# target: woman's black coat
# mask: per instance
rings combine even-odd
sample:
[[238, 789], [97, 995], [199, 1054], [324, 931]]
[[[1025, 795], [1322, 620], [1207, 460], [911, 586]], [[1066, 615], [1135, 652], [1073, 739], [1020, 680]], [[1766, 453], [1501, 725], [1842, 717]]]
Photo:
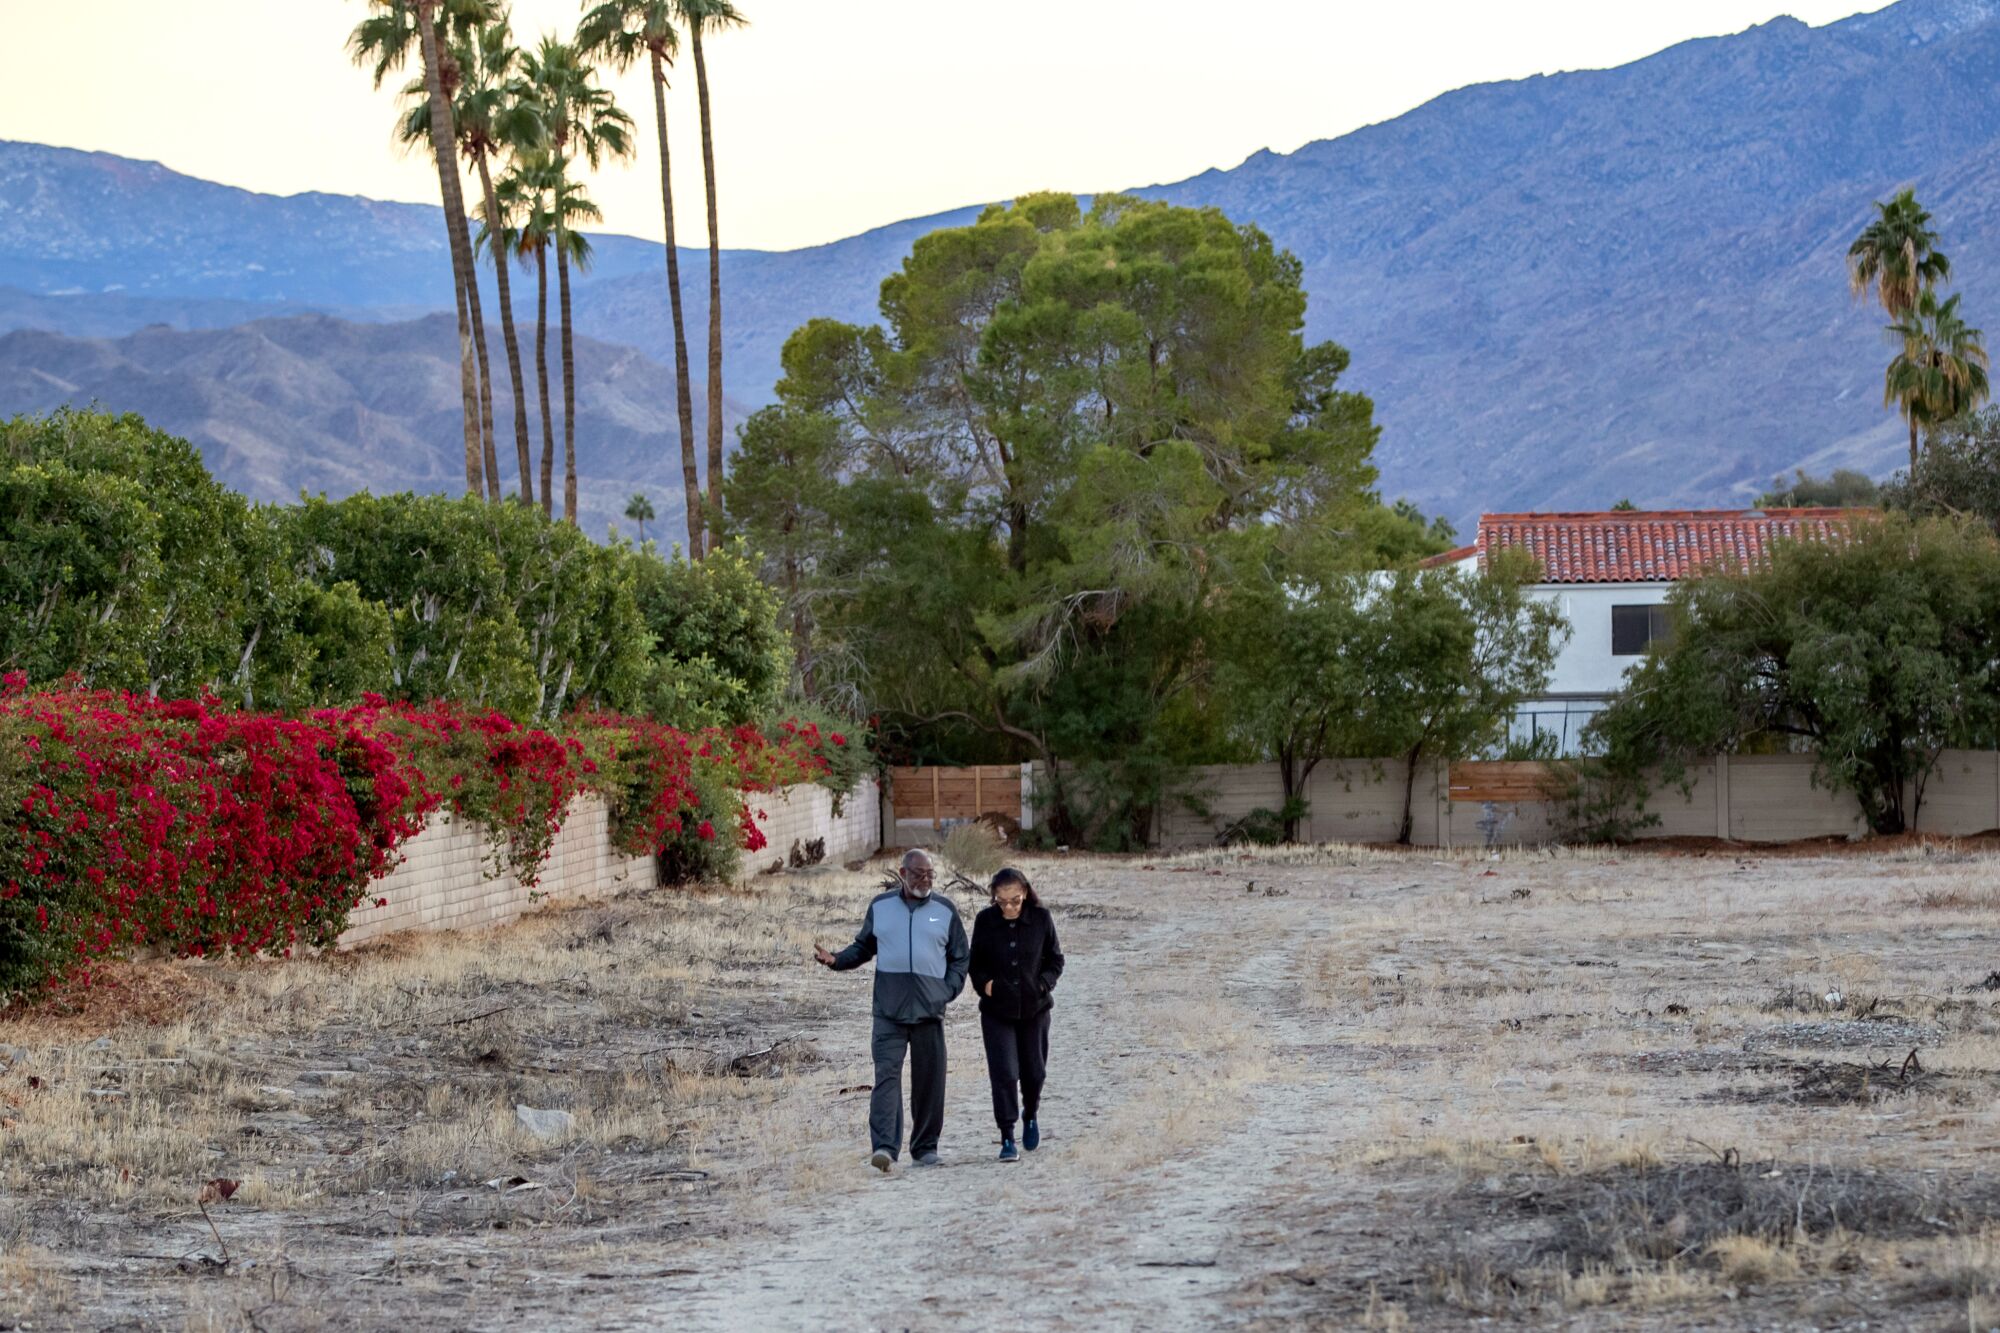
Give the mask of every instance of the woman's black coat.
[[[1024, 906], [1020, 917], [1010, 923], [997, 906], [988, 906], [975, 917], [969, 973], [978, 996], [981, 1012], [1012, 1021], [1030, 1018], [1052, 1006], [1052, 993], [1065, 965], [1051, 914], [1044, 906]], [[987, 994], [988, 981], [993, 983], [991, 996]]]

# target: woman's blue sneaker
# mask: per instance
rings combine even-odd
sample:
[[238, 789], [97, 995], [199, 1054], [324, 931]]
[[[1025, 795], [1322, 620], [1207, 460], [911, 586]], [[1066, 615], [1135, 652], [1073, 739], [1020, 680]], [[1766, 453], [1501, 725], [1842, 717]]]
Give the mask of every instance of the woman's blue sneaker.
[[1034, 1151], [1039, 1147], [1040, 1139], [1038, 1121], [1032, 1117], [1025, 1121], [1022, 1145], [1027, 1151]]
[[1020, 1154], [1013, 1139], [1008, 1138], [1003, 1140], [998, 1160], [1002, 1162], [1019, 1162]]

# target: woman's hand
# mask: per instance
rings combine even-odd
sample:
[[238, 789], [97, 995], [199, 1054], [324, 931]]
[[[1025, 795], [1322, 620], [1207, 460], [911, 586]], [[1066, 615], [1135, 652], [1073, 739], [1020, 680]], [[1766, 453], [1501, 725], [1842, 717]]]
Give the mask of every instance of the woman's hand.
[[984, 994], [990, 998], [993, 994], [995, 984], [993, 980], [989, 980], [986, 985]]

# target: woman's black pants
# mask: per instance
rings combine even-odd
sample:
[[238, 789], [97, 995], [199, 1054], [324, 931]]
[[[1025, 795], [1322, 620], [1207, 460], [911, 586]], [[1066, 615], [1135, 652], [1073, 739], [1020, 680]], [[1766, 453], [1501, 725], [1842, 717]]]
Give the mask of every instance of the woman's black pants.
[[1036, 1117], [1045, 1076], [1049, 1042], [1051, 1010], [1045, 1009], [1034, 1016], [1016, 1021], [981, 1012], [981, 1026], [992, 1090], [995, 1119], [1004, 1137], [1013, 1138], [1016, 1119]]

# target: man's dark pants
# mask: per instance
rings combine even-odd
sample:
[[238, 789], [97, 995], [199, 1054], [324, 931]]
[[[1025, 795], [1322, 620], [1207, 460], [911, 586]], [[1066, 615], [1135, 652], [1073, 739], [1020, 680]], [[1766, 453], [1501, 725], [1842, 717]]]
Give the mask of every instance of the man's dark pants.
[[981, 1012], [981, 1025], [992, 1088], [995, 1118], [1004, 1136], [1013, 1137], [1015, 1119], [1024, 1112], [1028, 1119], [1036, 1116], [1045, 1074], [1049, 1043], [1051, 1011], [1046, 1008], [1032, 1018], [1010, 1020]]
[[872, 1149], [885, 1149], [893, 1156], [900, 1150], [903, 1134], [901, 1079], [906, 1050], [911, 1054], [911, 1117], [910, 1154], [914, 1158], [936, 1150], [941, 1133], [945, 1102], [946, 1078], [946, 1051], [942, 1020], [936, 1019], [907, 1025], [878, 1015], [873, 1020], [871, 1047], [876, 1071], [870, 1113]]

